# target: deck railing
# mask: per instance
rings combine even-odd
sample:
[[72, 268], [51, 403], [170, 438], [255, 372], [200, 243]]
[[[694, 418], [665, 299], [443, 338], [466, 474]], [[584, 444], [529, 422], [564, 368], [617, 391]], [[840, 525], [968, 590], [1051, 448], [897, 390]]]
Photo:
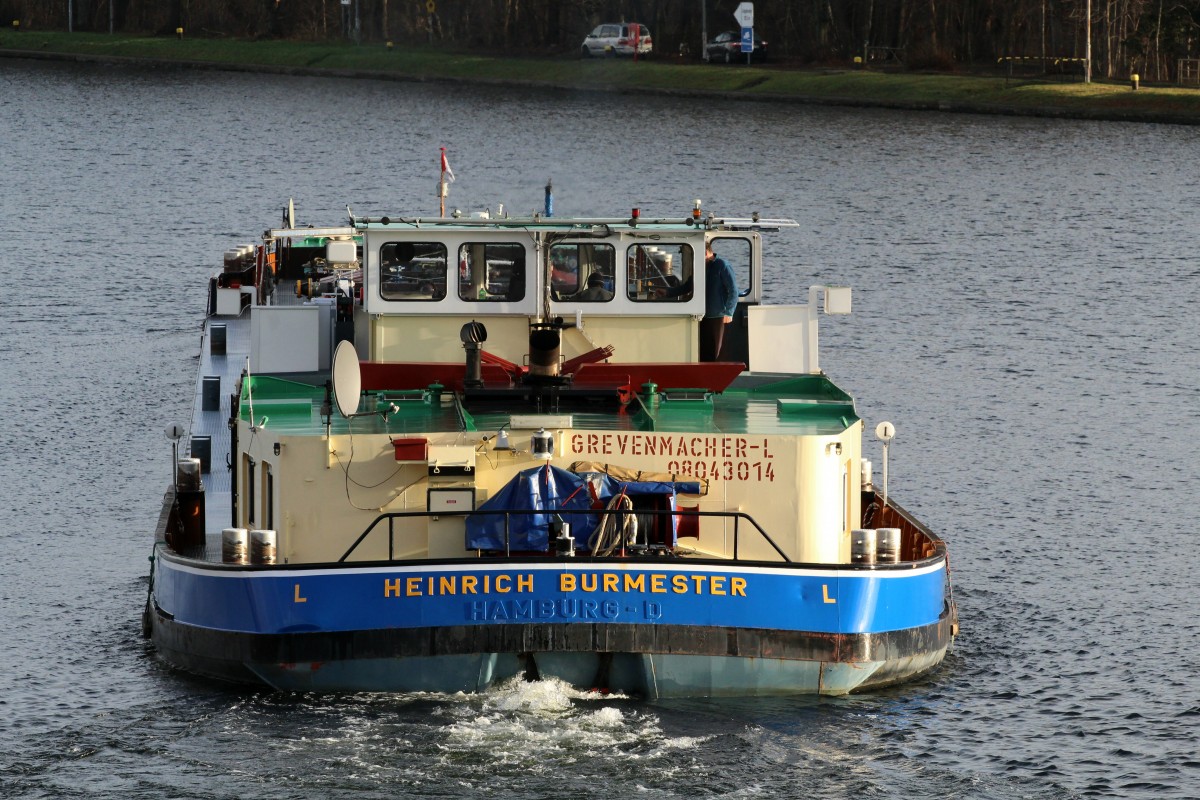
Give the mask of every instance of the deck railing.
[[886, 508], [882, 504], [882, 498], [873, 491], [864, 491], [862, 495], [862, 527], [867, 528], [893, 527], [901, 530], [900, 562], [916, 562], [932, 556], [940, 550], [945, 551], [945, 546], [941, 539], [909, 512], [888, 498]]
[[[752, 517], [742, 512], [694, 511], [643, 509], [618, 511], [599, 509], [595, 510], [559, 509], [543, 510], [523, 509], [499, 510], [478, 510], [445, 512], [413, 511], [383, 513], [376, 517], [356, 539], [339, 559], [339, 563], [345, 562], [368, 536], [382, 524], [386, 522], [388, 539], [388, 561], [395, 561], [395, 520], [418, 517], [443, 517], [502, 516], [504, 523], [504, 556], [511, 556], [511, 521], [513, 516], [525, 516], [538, 515], [546, 516], [563, 515], [571, 516], [591, 514], [600, 522], [605, 515], [613, 515], [669, 517], [713, 517], [733, 519], [733, 561], [739, 560], [740, 527], [743, 520], [755, 530], [771, 547], [786, 564], [792, 561]], [[618, 548], [621, 557], [653, 551], [657, 546], [658, 552], [668, 552], [666, 545], [654, 545], [648, 541], [640, 544], [622, 545]], [[553, 540], [547, 554], [553, 554]]]

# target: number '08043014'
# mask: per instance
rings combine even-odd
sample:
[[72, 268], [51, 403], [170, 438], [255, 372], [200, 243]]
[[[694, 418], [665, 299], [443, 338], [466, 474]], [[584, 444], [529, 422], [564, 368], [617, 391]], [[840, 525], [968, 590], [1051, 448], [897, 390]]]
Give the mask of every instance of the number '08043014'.
[[737, 481], [772, 482], [776, 479], [772, 462], [685, 460], [671, 461], [666, 465], [669, 472], [693, 476], [699, 479]]
[[620, 433], [597, 432], [571, 434], [568, 445], [573, 454], [608, 460], [614, 456], [656, 457], [668, 459], [666, 465], [668, 471], [708, 480], [771, 482], [775, 481], [774, 456], [770, 439], [732, 435], [672, 434], [638, 435]]

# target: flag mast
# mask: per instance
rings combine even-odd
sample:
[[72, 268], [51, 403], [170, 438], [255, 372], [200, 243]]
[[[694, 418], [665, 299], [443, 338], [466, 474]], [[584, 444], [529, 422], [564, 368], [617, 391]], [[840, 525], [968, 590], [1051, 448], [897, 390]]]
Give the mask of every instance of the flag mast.
[[440, 177], [438, 186], [439, 204], [439, 212], [441, 217], [445, 218], [445, 200], [448, 195], [448, 183], [454, 181], [454, 174], [448, 163], [446, 156], [446, 149], [444, 146], [440, 148]]

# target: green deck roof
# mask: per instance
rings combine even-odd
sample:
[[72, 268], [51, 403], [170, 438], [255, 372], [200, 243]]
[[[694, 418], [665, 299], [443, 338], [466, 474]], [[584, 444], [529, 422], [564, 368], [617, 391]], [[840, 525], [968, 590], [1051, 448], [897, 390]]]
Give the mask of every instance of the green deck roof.
[[[570, 415], [575, 429], [624, 431], [788, 435], [836, 435], [858, 421], [852, 398], [821, 374], [774, 378], [743, 376], [722, 394], [676, 393], [661, 394], [657, 402], [638, 396], [627, 407], [611, 406], [561, 409], [557, 415]], [[390, 413], [346, 419], [334, 411], [331, 422], [331, 433], [382, 434], [400, 435], [420, 433], [493, 431], [508, 423], [512, 415], [532, 412], [498, 407], [493, 403], [484, 409], [464, 407], [459, 397], [427, 391], [365, 391], [358, 411], [386, 410]], [[320, 435], [325, 431], [321, 408], [325, 398], [325, 388], [269, 376], [254, 376], [243, 384], [239, 417], [249, 422], [252, 401], [255, 421], [285, 435]]]

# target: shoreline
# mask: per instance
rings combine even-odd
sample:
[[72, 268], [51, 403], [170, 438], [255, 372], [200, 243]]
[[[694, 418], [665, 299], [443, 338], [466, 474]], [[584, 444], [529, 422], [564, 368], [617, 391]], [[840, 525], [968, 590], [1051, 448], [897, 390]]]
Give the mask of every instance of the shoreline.
[[[268, 63], [247, 58], [232, 61], [229, 53], [206, 59], [159, 53], [123, 54], [86, 51], [113, 46], [113, 40], [103, 35], [22, 33], [15, 38], [44, 41], [41, 49], [14, 48], [11, 34], [0, 39], [0, 58], [302, 76], [514, 87], [598, 95], [627, 94], [982, 115], [1200, 126], [1200, 90], [1146, 86], [1137, 91], [1109, 83], [1051, 83], [989, 77], [839, 70], [809, 71], [770, 67], [755, 70], [697, 63], [675, 63], [661, 58], [637, 65], [630, 61], [497, 57], [423, 50], [382, 67], [379, 62], [393, 60], [393, 53], [380, 47], [283, 43], [234, 42], [243, 57], [260, 48], [287, 51], [268, 54], [309, 63]], [[123, 39], [115, 43], [125, 49], [163, 50], [175, 40], [148, 38]], [[805, 92], [806, 84], [816, 88], [827, 77], [836, 77], [843, 91]], [[319, 61], [363, 62], [360, 66], [314, 66]], [[79, 47], [68, 49], [52, 45], [50, 40], [68, 38]], [[995, 95], [1013, 94], [1020, 102], [996, 102]], [[962, 95], [989, 95], [985, 102]], [[537, 75], [548, 71], [560, 73], [552, 78]], [[460, 74], [465, 66], [473, 66], [472, 74]], [[490, 70], [508, 75], [479, 75]]]

